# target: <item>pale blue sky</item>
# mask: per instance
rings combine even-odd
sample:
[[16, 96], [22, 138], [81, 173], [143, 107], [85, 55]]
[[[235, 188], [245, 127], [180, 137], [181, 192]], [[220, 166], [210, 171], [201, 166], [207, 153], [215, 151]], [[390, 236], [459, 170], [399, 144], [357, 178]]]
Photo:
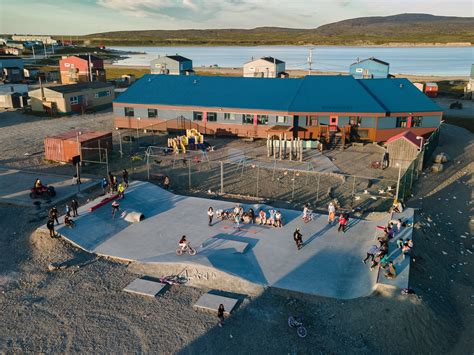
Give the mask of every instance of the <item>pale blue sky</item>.
[[263, 26], [272, 26], [302, 28], [314, 28], [320, 25], [349, 18], [368, 16], [382, 16], [403, 13], [430, 13], [435, 15], [456, 16], [473, 16], [473, 0], [467, 0], [0, 0], [0, 33], [12, 33], [83, 34], [119, 30], [203, 28], [251, 28]]

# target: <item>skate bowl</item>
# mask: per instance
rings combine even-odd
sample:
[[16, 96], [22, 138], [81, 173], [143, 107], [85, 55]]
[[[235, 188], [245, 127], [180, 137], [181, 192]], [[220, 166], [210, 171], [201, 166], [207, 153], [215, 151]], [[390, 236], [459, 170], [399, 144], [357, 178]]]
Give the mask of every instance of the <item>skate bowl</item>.
[[[388, 214], [376, 220], [351, 219], [346, 233], [338, 233], [337, 226], [328, 224], [326, 215], [316, 215], [313, 221], [305, 224], [301, 218], [301, 211], [280, 209], [283, 217], [283, 228], [242, 223], [238, 229], [231, 221], [214, 220], [212, 226], [208, 225], [207, 210], [211, 205], [215, 210], [235, 208], [236, 203], [210, 199], [176, 195], [148, 182], [134, 181], [127, 190], [125, 198], [120, 201], [121, 211], [141, 211], [146, 218], [139, 223], [132, 223], [118, 217], [112, 218], [110, 203], [88, 213], [89, 207], [98, 203], [93, 201], [79, 208], [79, 217], [75, 218], [76, 228], [72, 229], [60, 225], [56, 230], [67, 240], [90, 253], [131, 262], [129, 267], [134, 273], [155, 276], [180, 275], [188, 277], [190, 285], [256, 295], [268, 286], [327, 297], [346, 299], [368, 296], [375, 290], [377, 273], [370, 271], [369, 267], [361, 262], [367, 249], [376, 242], [374, 238], [377, 225], [386, 224], [390, 217]], [[185, 234], [190, 245], [198, 251], [197, 255], [176, 255], [177, 241]], [[293, 238], [293, 232], [298, 226], [302, 231], [304, 244], [302, 250], [297, 250]], [[274, 207], [258, 204], [242, 204], [245, 210], [249, 208], [269, 210]], [[46, 231], [46, 227], [41, 227], [40, 231]]]

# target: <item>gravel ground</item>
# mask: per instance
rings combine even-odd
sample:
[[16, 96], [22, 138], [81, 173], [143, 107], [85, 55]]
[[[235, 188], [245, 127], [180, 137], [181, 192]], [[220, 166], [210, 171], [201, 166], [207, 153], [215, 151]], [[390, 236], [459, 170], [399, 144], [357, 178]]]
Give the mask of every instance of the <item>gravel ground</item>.
[[[121, 289], [137, 276], [129, 271], [127, 265], [86, 255], [60, 240], [33, 233], [44, 221], [45, 212], [40, 210], [0, 205], [0, 251], [0, 352], [67, 352], [122, 353], [143, 352], [197, 354], [202, 353], [273, 353], [277, 354], [316, 353], [449, 353], [460, 354], [473, 353], [473, 268], [472, 209], [473, 135], [462, 129], [447, 125], [442, 130], [440, 151], [446, 151], [453, 159], [440, 174], [427, 173], [419, 182], [417, 192], [408, 205], [421, 208], [415, 228], [415, 251], [418, 257], [411, 270], [410, 285], [417, 294], [407, 296], [382, 288], [369, 297], [344, 301], [297, 294], [269, 288], [259, 297], [245, 299], [223, 328], [216, 327], [216, 316], [194, 311], [190, 305], [205, 291], [182, 286], [174, 287], [155, 300], [126, 293]], [[286, 323], [289, 314], [305, 316], [309, 334], [307, 338], [301, 340]], [[51, 262], [73, 259], [92, 262], [82, 267], [49, 272], [47, 266]]]

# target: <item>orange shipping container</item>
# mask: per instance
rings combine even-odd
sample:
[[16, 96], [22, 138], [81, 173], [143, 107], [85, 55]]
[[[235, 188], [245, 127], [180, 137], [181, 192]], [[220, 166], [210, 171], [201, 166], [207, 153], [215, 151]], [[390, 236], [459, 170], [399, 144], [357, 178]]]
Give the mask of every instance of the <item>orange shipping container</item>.
[[97, 160], [100, 154], [99, 149], [83, 149], [86, 148], [104, 148], [111, 152], [113, 147], [112, 138], [112, 133], [100, 131], [87, 131], [87, 132], [75, 130], [73, 131], [69, 131], [56, 136], [46, 137], [44, 141], [45, 151], [45, 159], [48, 160], [67, 163], [71, 162], [74, 156], [81, 155], [81, 160]]

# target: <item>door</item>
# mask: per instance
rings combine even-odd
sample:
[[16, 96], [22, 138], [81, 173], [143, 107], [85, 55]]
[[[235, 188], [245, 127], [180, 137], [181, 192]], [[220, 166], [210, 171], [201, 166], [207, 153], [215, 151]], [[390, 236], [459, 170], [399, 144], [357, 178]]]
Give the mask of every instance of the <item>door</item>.
[[337, 132], [338, 130], [338, 116], [330, 116], [329, 124], [330, 128], [329, 126], [331, 132]]

